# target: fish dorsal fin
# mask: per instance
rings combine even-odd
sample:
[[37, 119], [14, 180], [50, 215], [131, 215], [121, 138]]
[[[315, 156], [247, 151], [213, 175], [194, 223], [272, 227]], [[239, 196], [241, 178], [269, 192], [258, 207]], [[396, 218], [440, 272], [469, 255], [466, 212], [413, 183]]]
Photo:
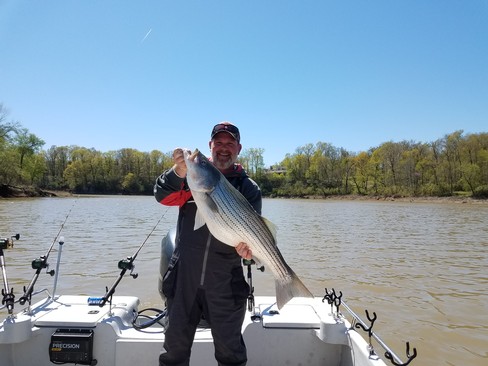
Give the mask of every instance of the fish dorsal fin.
[[277, 226], [269, 220], [264, 217], [262, 217], [263, 220], [266, 225], [269, 229], [275, 241], [276, 244], [277, 242]]

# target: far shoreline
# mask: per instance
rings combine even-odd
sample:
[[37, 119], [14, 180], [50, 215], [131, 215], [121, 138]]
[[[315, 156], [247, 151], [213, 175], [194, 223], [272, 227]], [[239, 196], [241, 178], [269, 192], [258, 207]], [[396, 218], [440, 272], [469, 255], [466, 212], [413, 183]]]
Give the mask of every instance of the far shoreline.
[[[342, 201], [397, 202], [416, 203], [448, 203], [488, 205], [488, 199], [474, 198], [467, 196], [447, 196], [443, 197], [431, 196], [401, 196], [397, 195], [391, 196], [381, 196], [349, 194], [350, 195], [307, 196], [299, 197], [284, 196], [280, 197], [274, 196], [264, 196], [264, 198], [271, 199], [294, 199], [313, 200]], [[24, 187], [0, 186], [0, 199], [30, 198], [53, 197], [63, 198], [81, 196], [87, 196], [108, 195], [110, 194], [80, 194], [59, 190], [43, 190], [36, 188]], [[119, 193], [114, 195], [123, 196], [124, 194]]]
[[318, 199], [334, 201], [363, 201], [394, 202], [417, 203], [448, 203], [471, 204], [484, 204], [488, 205], [488, 199], [483, 199], [461, 196], [448, 196], [444, 197], [430, 196], [377, 196], [357, 195], [352, 194], [348, 195], [333, 195], [325, 197], [303, 197], [307, 199]]

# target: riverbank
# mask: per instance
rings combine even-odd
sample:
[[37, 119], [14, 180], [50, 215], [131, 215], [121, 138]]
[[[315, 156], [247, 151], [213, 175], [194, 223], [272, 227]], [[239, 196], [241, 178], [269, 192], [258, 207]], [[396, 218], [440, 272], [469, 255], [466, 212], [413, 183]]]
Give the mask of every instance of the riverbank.
[[488, 204], [488, 199], [478, 199], [470, 197], [462, 196], [434, 197], [435, 196], [423, 197], [415, 197], [393, 196], [372, 196], [354, 195], [341, 195], [327, 196], [326, 198], [320, 197], [309, 197], [312, 199], [339, 200], [356, 200], [371, 201], [400, 202], [423, 203], [435, 202], [440, 203], [448, 203], [471, 204]]
[[[432, 196], [426, 197], [389, 196], [380, 196], [358, 195], [351, 194], [349, 195], [332, 195], [325, 197], [317, 196], [295, 197], [284, 197], [286, 198], [313, 199], [330, 200], [345, 200], [374, 201], [397, 202], [426, 203], [430, 202], [447, 203], [474, 204], [488, 204], [488, 199], [477, 199], [467, 196], [459, 196], [437, 197]], [[40, 197], [70, 197], [74, 195], [71, 192], [65, 191], [59, 191], [43, 190], [38, 188], [0, 185], [0, 198], [17, 198]], [[272, 197], [278, 199], [281, 197]]]
[[39, 197], [68, 197], [72, 195], [70, 192], [62, 191], [52, 191], [44, 190], [27, 186], [13, 186], [2, 184], [0, 187], [0, 198], [16, 198]]

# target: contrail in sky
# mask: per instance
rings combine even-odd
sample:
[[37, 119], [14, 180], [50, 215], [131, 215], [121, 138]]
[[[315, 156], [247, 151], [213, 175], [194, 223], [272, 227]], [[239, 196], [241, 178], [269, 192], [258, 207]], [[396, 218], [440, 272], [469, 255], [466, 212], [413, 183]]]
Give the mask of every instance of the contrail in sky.
[[143, 43], [152, 31], [152, 27], [146, 34], [141, 41], [141, 43]]

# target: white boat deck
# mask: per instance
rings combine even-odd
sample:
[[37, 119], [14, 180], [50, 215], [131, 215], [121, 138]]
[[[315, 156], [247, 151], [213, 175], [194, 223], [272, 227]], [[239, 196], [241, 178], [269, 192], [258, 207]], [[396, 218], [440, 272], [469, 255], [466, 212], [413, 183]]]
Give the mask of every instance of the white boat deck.
[[[78, 332], [88, 330], [93, 332], [93, 349], [88, 358], [95, 360], [97, 365], [112, 366], [158, 365], [158, 357], [163, 348], [164, 332], [162, 326], [154, 326], [140, 330], [133, 328], [132, 323], [138, 312], [139, 301], [136, 297], [126, 296], [113, 296], [112, 307], [108, 303], [101, 307], [97, 305], [88, 305], [88, 296], [58, 296], [55, 301], [45, 300], [33, 305], [30, 312], [24, 311], [14, 317], [4, 320], [0, 328], [0, 365], [5, 366], [53, 366], [50, 357], [50, 345], [54, 333], [61, 330]], [[279, 311], [275, 305], [273, 297], [256, 297], [255, 311], [262, 316], [253, 320], [251, 312], [247, 315], [242, 329], [248, 352], [248, 365], [277, 365], [384, 366], [384, 362], [376, 357], [370, 357], [367, 341], [354, 330], [349, 330], [350, 325], [345, 319], [330, 315], [330, 305], [322, 303], [321, 299], [294, 298]], [[200, 327], [196, 333], [192, 353], [191, 366], [216, 365], [210, 329]], [[64, 357], [68, 354], [66, 350], [59, 348]]]

